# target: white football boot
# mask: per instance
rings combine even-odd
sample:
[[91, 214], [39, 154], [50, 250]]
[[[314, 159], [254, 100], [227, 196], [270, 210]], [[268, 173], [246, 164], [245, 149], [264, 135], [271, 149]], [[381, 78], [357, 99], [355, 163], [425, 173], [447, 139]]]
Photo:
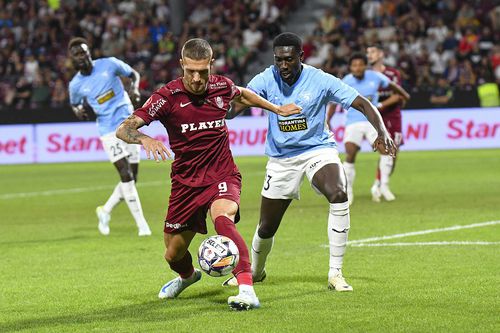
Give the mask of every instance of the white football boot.
[[377, 203], [381, 202], [381, 197], [382, 195], [380, 191], [380, 187], [376, 184], [374, 184], [371, 188], [372, 201]]
[[382, 184], [380, 187], [380, 192], [382, 197], [387, 201], [394, 201], [396, 198], [394, 194], [392, 193], [387, 184]]
[[260, 307], [260, 303], [255, 293], [256, 292], [244, 290], [246, 291], [240, 291], [238, 295], [234, 296], [230, 296], [228, 299], [228, 304], [231, 310], [239, 311], [255, 309]]
[[147, 223], [139, 227], [138, 237], [139, 236], [151, 236], [152, 233], [150, 229], [148, 224]]
[[339, 269], [335, 275], [329, 276], [328, 281], [328, 287], [329, 289], [338, 291], [342, 292], [349, 291], [353, 291], [353, 287], [349, 285], [344, 278], [340, 269]]
[[109, 235], [110, 231], [109, 224], [111, 218], [110, 214], [105, 212], [103, 208], [103, 206], [98, 206], [96, 209], [96, 214], [98, 218], [99, 222], [98, 225], [98, 229], [102, 235]]
[[200, 280], [202, 275], [201, 270], [195, 269], [191, 277], [184, 279], [180, 277], [180, 276], [166, 283], [161, 289], [158, 295], [159, 299], [169, 299], [176, 298], [184, 289]]

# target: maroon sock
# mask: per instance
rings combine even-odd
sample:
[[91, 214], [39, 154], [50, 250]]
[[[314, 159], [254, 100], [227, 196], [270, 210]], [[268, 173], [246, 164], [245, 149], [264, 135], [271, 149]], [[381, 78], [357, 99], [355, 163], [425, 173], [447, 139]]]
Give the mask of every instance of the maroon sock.
[[225, 236], [233, 240], [237, 247], [239, 251], [239, 262], [233, 271], [233, 273], [238, 279], [238, 275], [241, 274], [245, 283], [242, 284], [247, 284], [252, 285], [251, 274], [251, 269], [249, 257], [249, 253], [245, 242], [237, 230], [233, 221], [225, 216], [218, 216], [214, 222], [216, 232], [220, 235]]
[[377, 167], [377, 168], [376, 178], [379, 182], [381, 178], [380, 172], [380, 168]]
[[184, 279], [188, 278], [193, 274], [194, 270], [194, 268], [192, 262], [192, 257], [189, 251], [186, 251], [186, 253], [183, 258], [178, 261], [174, 262], [169, 262], [169, 265], [172, 270], [176, 272]]

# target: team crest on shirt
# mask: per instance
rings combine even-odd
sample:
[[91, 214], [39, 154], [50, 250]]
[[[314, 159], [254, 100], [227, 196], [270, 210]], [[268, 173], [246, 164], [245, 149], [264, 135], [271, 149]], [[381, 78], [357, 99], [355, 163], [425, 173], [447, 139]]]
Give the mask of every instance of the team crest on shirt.
[[219, 108], [223, 108], [224, 104], [224, 102], [222, 98], [223, 97], [218, 96], [215, 98], [215, 102], [216, 104]]

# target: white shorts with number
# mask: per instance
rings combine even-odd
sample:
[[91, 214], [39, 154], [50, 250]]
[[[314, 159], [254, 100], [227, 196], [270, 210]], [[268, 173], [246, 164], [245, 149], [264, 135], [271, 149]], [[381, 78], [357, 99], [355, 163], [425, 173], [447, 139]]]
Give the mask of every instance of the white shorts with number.
[[103, 147], [107, 154], [111, 162], [114, 163], [119, 160], [123, 158], [128, 158], [129, 163], [139, 163], [140, 159], [140, 145], [134, 144], [129, 144], [116, 137], [115, 133], [113, 132], [107, 134], [100, 137]]
[[312, 184], [313, 177], [317, 171], [327, 164], [337, 164], [342, 165], [338, 155], [338, 151], [334, 148], [323, 148], [308, 152], [289, 158], [269, 158], [266, 168], [266, 174], [263, 187], [261, 193], [262, 196], [270, 199], [300, 199], [300, 188], [305, 174], [316, 193], [321, 194]]
[[360, 121], [362, 122], [357, 122], [349, 125], [345, 127], [345, 132], [343, 141], [344, 143], [349, 142], [353, 143], [361, 147], [363, 139], [365, 139], [372, 145], [375, 141], [377, 137], [377, 132], [373, 126], [367, 121]]

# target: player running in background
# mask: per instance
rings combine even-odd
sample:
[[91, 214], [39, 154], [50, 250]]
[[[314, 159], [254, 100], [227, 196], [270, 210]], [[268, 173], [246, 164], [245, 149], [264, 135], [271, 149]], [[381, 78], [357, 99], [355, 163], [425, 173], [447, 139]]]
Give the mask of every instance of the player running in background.
[[[399, 148], [403, 143], [401, 108], [405, 100], [390, 88], [379, 88], [379, 100], [377, 107], [381, 115], [385, 125], [395, 144], [396, 148], [396, 153], [394, 157], [385, 154], [381, 154], [377, 170], [375, 181], [371, 189], [372, 197], [373, 201], [380, 202], [382, 196], [387, 201], [395, 200], [395, 196], [391, 191], [389, 185], [389, 179], [394, 170]], [[385, 75], [393, 82], [401, 87], [401, 77], [400, 73], [397, 69], [384, 65], [384, 51], [381, 45], [375, 44], [367, 48], [367, 60], [372, 69]]]
[[[346, 109], [352, 107], [365, 114], [376, 129], [378, 136], [374, 143], [390, 152], [395, 148], [376, 108], [356, 91], [337, 78], [320, 70], [302, 63], [303, 59], [302, 41], [297, 35], [287, 32], [279, 35], [273, 40], [274, 64], [253, 78], [248, 85], [249, 89], [254, 91], [261, 96], [276, 103], [295, 103], [302, 107], [302, 113], [286, 119], [274, 114], [269, 114], [266, 153], [269, 157], [261, 197], [260, 221], [252, 241], [252, 272], [255, 281], [262, 281], [266, 276], [265, 263], [274, 243], [274, 236], [291, 201], [300, 197], [299, 189], [305, 175], [316, 192], [325, 196], [329, 203], [328, 232], [330, 251], [328, 282], [329, 288], [339, 291], [352, 291], [352, 287], [345, 281], [341, 271], [350, 225], [350, 220], [346, 177], [336, 149], [336, 143], [326, 124], [326, 105], [331, 101], [339, 103]], [[224, 285], [236, 285], [235, 278], [224, 281]]]
[[254, 106], [267, 109], [283, 116], [299, 113], [301, 109], [294, 104], [278, 107], [245, 88], [236, 87], [232, 81], [223, 76], [211, 75], [211, 66], [214, 60], [212, 49], [207, 41], [200, 39], [191, 39], [186, 42], [182, 49], [180, 64], [183, 70], [183, 76], [170, 82], [152, 94], [146, 103], [119, 126], [117, 133], [118, 137], [129, 143], [142, 144], [148, 155], [153, 157], [158, 161], [171, 155], [161, 142], [141, 133], [137, 129], [158, 119], [167, 129], [171, 149], [175, 155], [171, 173], [172, 187], [164, 229], [164, 239], [166, 248], [165, 257], [172, 270], [181, 275], [162, 286], [159, 294], [159, 298], [175, 298], [187, 287], [201, 279], [201, 272], [193, 267], [191, 255], [188, 248], [196, 233], [207, 234], [205, 219], [208, 211], [214, 224], [216, 232], [233, 240], [239, 249], [240, 261], [233, 271], [240, 285], [238, 296], [229, 296], [228, 303], [232, 309], [245, 310], [259, 307], [260, 303], [254, 291], [248, 250], [243, 239], [234, 225], [239, 219], [239, 207], [241, 187], [241, 176], [233, 160], [229, 145], [228, 130], [225, 124], [225, 117], [233, 99], [247, 106]]
[[[356, 156], [360, 149], [363, 139], [367, 139], [369, 143], [373, 145], [380, 136], [365, 115], [354, 108], [351, 107], [347, 109], [347, 116], [344, 140], [346, 155], [345, 161], [343, 164], [347, 178], [349, 203], [352, 204], [354, 198], [353, 191], [353, 186], [355, 178], [355, 162]], [[375, 105], [379, 104], [378, 93], [378, 88], [389, 88], [393, 91], [401, 96], [405, 101], [409, 99], [408, 93], [400, 86], [392, 81], [386, 76], [378, 72], [367, 69], [367, 59], [365, 55], [360, 53], [356, 53], [351, 56], [349, 62], [350, 74], [343, 78], [343, 82], [354, 88], [363, 96], [369, 100]], [[380, 189], [381, 193], [387, 200], [391, 199], [388, 194], [388, 189], [385, 187], [386, 183], [382, 183]], [[381, 154], [389, 156], [394, 156], [385, 150], [378, 150]], [[329, 121], [333, 115], [329, 114]], [[329, 109], [334, 111], [334, 108]]]
[[78, 72], [70, 82], [69, 87], [70, 102], [75, 115], [82, 120], [87, 120], [91, 111], [96, 114], [97, 126], [102, 144], [111, 162], [115, 165], [120, 177], [120, 181], [105, 204], [96, 208], [96, 212], [99, 220], [98, 229], [104, 235], [108, 235], [110, 231], [109, 225], [112, 210], [120, 201], [124, 199], [135, 221], [139, 231], [139, 236], [151, 236], [151, 231], [145, 219], [136, 187], [136, 183], [140, 158], [140, 146], [127, 144], [116, 137], [115, 132], [119, 124], [132, 113], [133, 107], [130, 99], [120, 79], [121, 76], [130, 78], [130, 84], [129, 93], [133, 99], [138, 101], [140, 97], [138, 88], [140, 77], [138, 73], [128, 65], [122, 61], [113, 57], [92, 60], [88, 43], [85, 39], [77, 37], [70, 40], [68, 49], [73, 65]]

